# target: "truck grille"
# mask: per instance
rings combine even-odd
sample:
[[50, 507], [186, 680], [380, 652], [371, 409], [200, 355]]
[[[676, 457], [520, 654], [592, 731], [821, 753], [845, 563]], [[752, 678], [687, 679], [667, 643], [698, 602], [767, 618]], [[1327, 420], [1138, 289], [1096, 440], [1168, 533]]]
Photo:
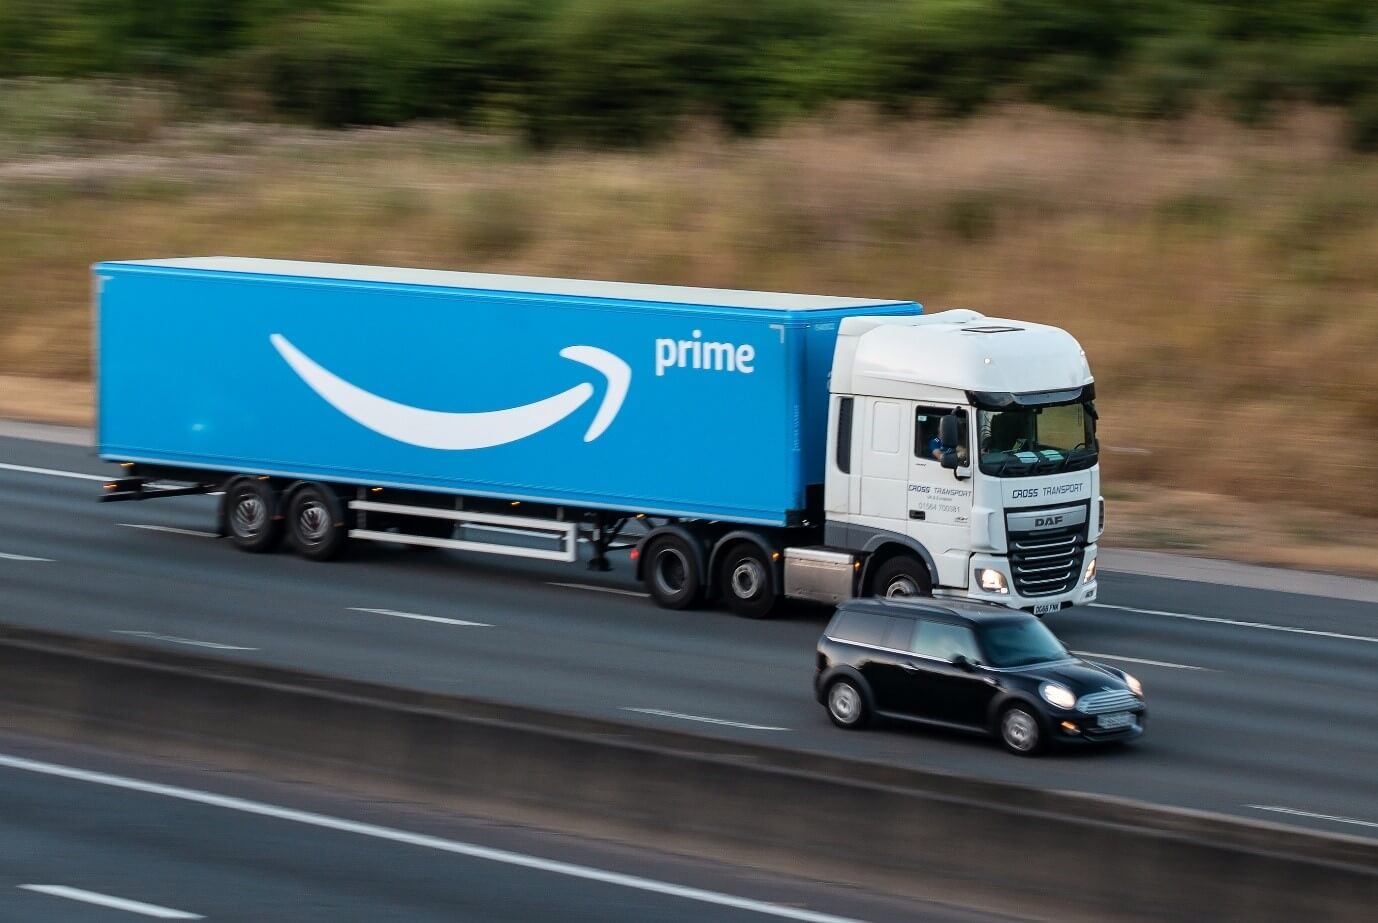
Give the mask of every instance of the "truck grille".
[[1112, 690], [1103, 692], [1093, 693], [1081, 697], [1076, 704], [1076, 708], [1079, 712], [1092, 715], [1124, 711], [1136, 708], [1139, 700], [1131, 693], [1125, 690]]
[[1022, 596], [1031, 597], [1054, 595], [1074, 589], [1080, 577], [1086, 542], [1086, 523], [1059, 529], [1021, 532], [1012, 530], [1008, 533], [1013, 583], [1016, 591]]

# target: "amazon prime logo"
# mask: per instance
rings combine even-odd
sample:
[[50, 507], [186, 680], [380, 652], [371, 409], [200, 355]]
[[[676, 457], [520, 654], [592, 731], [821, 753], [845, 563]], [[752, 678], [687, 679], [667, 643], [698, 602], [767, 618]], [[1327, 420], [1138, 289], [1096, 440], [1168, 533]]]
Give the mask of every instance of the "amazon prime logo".
[[655, 373], [658, 378], [664, 376], [667, 369], [690, 369], [708, 371], [734, 372], [748, 375], [754, 373], [755, 347], [750, 344], [738, 344], [702, 340], [702, 331], [695, 328], [692, 332], [692, 339], [684, 340], [661, 338], [655, 340]]
[[[314, 392], [341, 413], [370, 430], [397, 441], [424, 448], [462, 450], [487, 448], [515, 442], [550, 428], [575, 412], [595, 395], [595, 385], [585, 382], [536, 402], [501, 410], [461, 413], [428, 410], [392, 401], [352, 384], [319, 365], [280, 334], [271, 334], [270, 342], [286, 362]], [[605, 432], [619, 413], [630, 384], [631, 370], [627, 363], [607, 351], [590, 346], [578, 345], [561, 349], [559, 356], [594, 369], [607, 381], [603, 399], [583, 438], [591, 443]]]

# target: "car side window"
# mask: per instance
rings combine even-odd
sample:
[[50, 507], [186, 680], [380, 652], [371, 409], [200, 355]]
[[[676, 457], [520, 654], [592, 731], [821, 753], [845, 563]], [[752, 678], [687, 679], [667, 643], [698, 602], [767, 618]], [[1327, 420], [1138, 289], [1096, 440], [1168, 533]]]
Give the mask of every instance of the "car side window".
[[909, 618], [887, 617], [888, 629], [882, 642], [881, 646], [894, 651], [907, 651], [914, 633], [914, 628], [917, 623], [914, 619]]
[[951, 662], [958, 654], [973, 663], [979, 663], [981, 659], [973, 632], [967, 626], [921, 620], [916, 623], [909, 649], [914, 654], [947, 662]]
[[839, 640], [878, 647], [882, 647], [892, 623], [899, 620], [869, 612], [843, 610], [839, 612], [828, 630], [829, 636]]

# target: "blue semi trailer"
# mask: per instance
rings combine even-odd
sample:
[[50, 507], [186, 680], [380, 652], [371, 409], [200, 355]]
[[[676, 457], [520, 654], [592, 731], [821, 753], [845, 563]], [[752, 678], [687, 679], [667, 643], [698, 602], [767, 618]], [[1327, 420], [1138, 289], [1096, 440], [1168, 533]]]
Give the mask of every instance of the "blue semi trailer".
[[[915, 302], [737, 291], [212, 256], [95, 265], [98, 453], [126, 470], [106, 486], [106, 502], [217, 492], [221, 532], [244, 551], [269, 551], [284, 539], [309, 559], [332, 559], [352, 540], [374, 540], [574, 562], [586, 541], [595, 567], [607, 567], [607, 552], [634, 534], [637, 572], [659, 604], [679, 609], [717, 598], [744, 615], [765, 616], [784, 595], [832, 602], [858, 593], [971, 595], [1043, 610], [1085, 600], [1094, 553], [1093, 505], [1098, 504], [1092, 379], [1074, 339], [1055, 328], [992, 322], [968, 311], [926, 316]], [[1020, 584], [1003, 530], [983, 521], [985, 546], [971, 541], [981, 472], [969, 443], [986, 392], [991, 414], [1035, 432], [1044, 413], [1059, 417], [1051, 434], [1082, 426], [1079, 448], [1028, 443], [1037, 463], [1020, 462], [1012, 442], [988, 502], [1024, 513], [1053, 510], [1072, 532], [1059, 584]], [[953, 354], [953, 344], [994, 323], [1014, 332], [985, 338], [1001, 355], [999, 390], [991, 391], [991, 362]], [[1004, 560], [1002, 593], [970, 563], [986, 551]], [[1021, 502], [998, 485], [1057, 489], [1052, 504]], [[928, 365], [932, 384], [914, 391]]]

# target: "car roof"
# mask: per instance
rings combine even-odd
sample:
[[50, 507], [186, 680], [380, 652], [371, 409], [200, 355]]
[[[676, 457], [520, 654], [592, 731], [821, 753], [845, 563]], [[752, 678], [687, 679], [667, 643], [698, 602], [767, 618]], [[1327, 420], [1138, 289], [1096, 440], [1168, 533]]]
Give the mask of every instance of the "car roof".
[[900, 600], [877, 598], [858, 598], [845, 601], [839, 606], [839, 611], [865, 611], [892, 616], [929, 619], [973, 626], [1002, 622], [1015, 621], [1036, 618], [1029, 613], [998, 605], [975, 602], [924, 598]]

